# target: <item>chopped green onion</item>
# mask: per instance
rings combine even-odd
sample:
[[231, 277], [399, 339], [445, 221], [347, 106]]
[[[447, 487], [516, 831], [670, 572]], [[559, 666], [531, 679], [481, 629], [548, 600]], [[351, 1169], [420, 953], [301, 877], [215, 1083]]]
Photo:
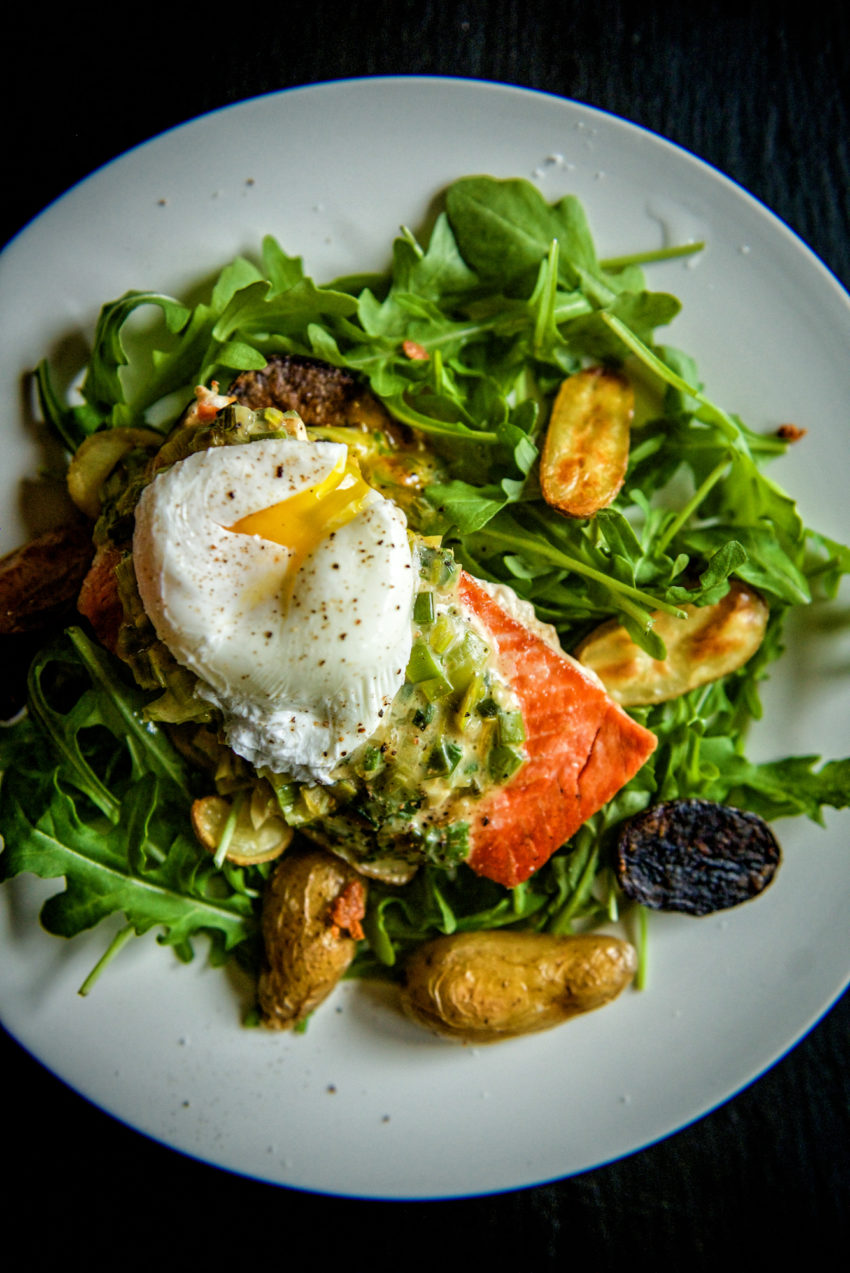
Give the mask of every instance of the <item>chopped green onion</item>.
[[429, 700], [424, 707], [416, 710], [413, 715], [412, 722], [416, 728], [421, 730], [425, 728], [433, 721], [436, 709], [434, 703]]
[[526, 735], [523, 717], [521, 711], [501, 711], [498, 716], [499, 743], [510, 746], [522, 743], [525, 739]]
[[406, 679], [413, 684], [418, 684], [425, 681], [443, 676], [443, 669], [432, 651], [424, 641], [417, 641], [413, 644], [406, 672]]
[[364, 775], [372, 774], [378, 771], [381, 765], [382, 759], [382, 754], [379, 747], [369, 746], [364, 753], [361, 764], [361, 768]]
[[226, 821], [215, 853], [214, 860], [216, 867], [221, 868], [226, 857], [245, 798], [245, 792], [240, 790], [234, 801]]
[[490, 752], [489, 763], [490, 774], [495, 782], [504, 783], [519, 769], [524, 762], [524, 757], [512, 747], [498, 745]]
[[456, 629], [450, 618], [443, 613], [437, 620], [429, 638], [431, 648], [438, 654], [442, 655], [449, 649], [456, 639]]
[[463, 755], [462, 748], [451, 742], [441, 741], [431, 752], [428, 761], [428, 768], [430, 772], [442, 775], [449, 775], [454, 772]]
[[444, 660], [446, 674], [454, 689], [459, 692], [465, 691], [474, 677], [482, 671], [490, 651], [484, 641], [475, 634], [468, 631], [460, 642], [449, 652]]
[[428, 624], [433, 623], [435, 616], [435, 611], [434, 594], [429, 591], [425, 591], [418, 594], [415, 600], [413, 610], [413, 617], [415, 623], [422, 624]]

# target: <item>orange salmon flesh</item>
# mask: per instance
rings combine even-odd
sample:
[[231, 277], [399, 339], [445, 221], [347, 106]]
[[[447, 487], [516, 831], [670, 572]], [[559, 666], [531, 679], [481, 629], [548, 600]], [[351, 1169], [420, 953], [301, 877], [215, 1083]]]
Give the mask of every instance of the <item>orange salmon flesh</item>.
[[557, 650], [507, 612], [480, 583], [464, 572], [459, 585], [459, 599], [476, 617], [494, 644], [500, 670], [517, 694], [525, 722], [527, 760], [507, 784], [486, 794], [476, 805], [476, 815], [470, 823], [468, 864], [475, 872], [510, 888], [529, 878], [594, 813], [611, 799], [636, 773], [656, 748], [656, 736], [632, 719], [575, 660]]

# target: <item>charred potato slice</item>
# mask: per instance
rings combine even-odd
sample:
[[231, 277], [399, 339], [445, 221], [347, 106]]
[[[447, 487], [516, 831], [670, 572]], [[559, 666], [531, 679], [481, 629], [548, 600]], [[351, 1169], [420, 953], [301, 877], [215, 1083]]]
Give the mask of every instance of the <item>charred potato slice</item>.
[[627, 821], [620, 830], [617, 848], [617, 875], [625, 895], [652, 909], [681, 912], [699, 916], [736, 906], [760, 894], [773, 879], [781, 859], [781, 850], [769, 826], [757, 814], [703, 800], [693, 799], [663, 803]]
[[767, 604], [754, 590], [735, 580], [724, 598], [709, 606], [684, 605], [686, 617], [682, 619], [660, 612], [653, 614], [653, 630], [665, 643], [666, 658], [656, 661], [633, 641], [623, 626], [614, 621], [601, 625], [577, 647], [575, 657], [599, 676], [610, 696], [623, 706], [650, 705], [671, 699], [737, 670], [750, 659], [762, 643], [769, 615]]
[[262, 929], [267, 965], [259, 978], [258, 995], [265, 1025], [284, 1030], [304, 1020], [330, 994], [351, 963], [361, 934], [360, 921], [365, 913], [366, 884], [352, 867], [319, 848], [304, 848], [283, 856], [266, 888], [263, 908]]
[[634, 391], [628, 379], [621, 373], [602, 367], [592, 367], [569, 377], [563, 382], [555, 399], [546, 434], [540, 465], [540, 485], [545, 501], [570, 517], [587, 518], [611, 504], [623, 485], [628, 464], [631, 422], [634, 414]]
[[[225, 834], [230, 833], [225, 857], [237, 865], [246, 866], [273, 860], [282, 854], [292, 840], [293, 831], [280, 816], [270, 813], [263, 800], [248, 799], [240, 808], [223, 796], [211, 795], [194, 800], [191, 812], [192, 827], [197, 838], [204, 848], [215, 855]], [[234, 814], [233, 824], [228, 825]]]
[[608, 935], [553, 936], [548, 934], [497, 930], [449, 935], [425, 943], [414, 952], [406, 966], [401, 1006], [410, 1018], [437, 1033], [467, 1043], [489, 1043], [554, 1027], [574, 1016], [601, 1007], [616, 997], [630, 982], [636, 970], [636, 953], [629, 943]]

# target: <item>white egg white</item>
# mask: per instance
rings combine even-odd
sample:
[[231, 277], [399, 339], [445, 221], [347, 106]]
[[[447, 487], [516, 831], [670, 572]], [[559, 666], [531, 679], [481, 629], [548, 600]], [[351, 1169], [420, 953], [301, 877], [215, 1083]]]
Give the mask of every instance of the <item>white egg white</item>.
[[319, 483], [346, 460], [347, 448], [337, 443], [272, 439], [196, 452], [153, 479], [137, 504], [133, 554], [141, 599], [158, 635], [178, 661], [199, 676], [198, 694], [222, 711], [228, 745], [252, 763], [303, 781], [327, 781], [337, 763], [374, 733], [403, 681], [410, 650], [414, 574], [404, 515], [396, 506], [373, 491], [353, 520], [317, 540], [302, 560], [282, 543], [228, 529], [245, 517], [276, 505]]

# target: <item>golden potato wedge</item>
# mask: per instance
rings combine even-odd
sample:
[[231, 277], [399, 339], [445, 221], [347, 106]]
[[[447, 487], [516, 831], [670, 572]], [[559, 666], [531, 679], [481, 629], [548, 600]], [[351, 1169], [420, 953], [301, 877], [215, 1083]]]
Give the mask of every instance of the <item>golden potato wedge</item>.
[[607, 935], [556, 936], [540, 933], [497, 930], [457, 934], [438, 938], [421, 945], [407, 962], [401, 1004], [409, 1018], [439, 1034], [465, 1043], [489, 1043], [554, 1027], [576, 1015], [601, 1007], [619, 994], [632, 979], [636, 970], [636, 952], [629, 942]]
[[[228, 860], [238, 865], [250, 865], [270, 861], [281, 855], [292, 840], [293, 832], [281, 816], [269, 811], [264, 801], [248, 799], [239, 807], [225, 855]], [[198, 840], [209, 852], [215, 854], [219, 848], [235, 805], [231, 801], [219, 795], [211, 795], [194, 800], [191, 812], [192, 827]]]
[[267, 885], [263, 908], [262, 929], [267, 964], [259, 978], [258, 993], [264, 1024], [275, 1029], [286, 1029], [305, 1019], [330, 994], [353, 960], [366, 900], [366, 883], [352, 867], [320, 848], [298, 848], [282, 858]]
[[666, 644], [666, 659], [656, 660], [634, 643], [623, 626], [614, 621], [603, 624], [588, 636], [574, 651], [575, 657], [599, 676], [610, 696], [622, 706], [648, 705], [668, 700], [737, 670], [753, 656], [763, 640], [769, 613], [766, 603], [754, 590], [738, 581], [733, 581], [726, 596], [715, 604], [706, 606], [684, 605], [686, 617], [682, 619], [659, 612], [653, 615], [654, 630]]
[[540, 465], [540, 486], [545, 501], [570, 517], [585, 518], [610, 505], [622, 487], [628, 464], [631, 422], [634, 414], [634, 392], [630, 381], [621, 373], [602, 367], [592, 367], [581, 371], [563, 381], [555, 399], [546, 434]]
[[84, 440], [70, 461], [67, 473], [67, 488], [72, 501], [79, 510], [92, 520], [96, 519], [101, 511], [100, 490], [108, 475], [125, 454], [137, 447], [158, 447], [162, 442], [162, 435], [153, 430], [143, 428], [119, 427], [92, 434]]

